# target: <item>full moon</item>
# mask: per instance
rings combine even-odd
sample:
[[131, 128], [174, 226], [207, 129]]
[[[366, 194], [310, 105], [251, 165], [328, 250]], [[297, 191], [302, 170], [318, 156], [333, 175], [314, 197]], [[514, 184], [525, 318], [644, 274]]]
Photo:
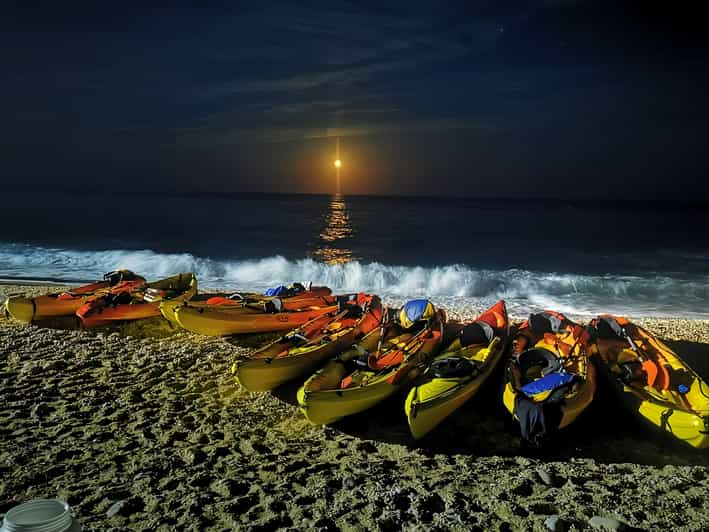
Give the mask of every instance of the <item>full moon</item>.
[[334, 161], [334, 165], [335, 167], [340, 168], [342, 164], [340, 159], [338, 159]]

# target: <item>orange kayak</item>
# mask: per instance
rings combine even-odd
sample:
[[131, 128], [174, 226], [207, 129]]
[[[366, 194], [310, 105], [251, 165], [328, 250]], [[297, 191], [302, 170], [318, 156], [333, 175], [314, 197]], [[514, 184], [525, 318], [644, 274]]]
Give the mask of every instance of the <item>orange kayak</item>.
[[83, 327], [88, 328], [106, 325], [114, 322], [134, 320], [160, 316], [160, 305], [163, 300], [185, 301], [197, 292], [197, 279], [193, 273], [182, 273], [165, 279], [147, 284], [136, 290], [127, 290], [120, 292], [115, 292], [89, 301], [76, 310], [76, 314], [80, 319]]
[[65, 292], [44, 295], [32, 298], [17, 296], [10, 297], [5, 303], [5, 310], [14, 319], [27, 323], [48, 318], [73, 315], [80, 307], [89, 301], [109, 294], [129, 290], [133, 290], [145, 285], [145, 279], [128, 270], [118, 270], [104, 275], [103, 280], [83, 286], [72, 288]]

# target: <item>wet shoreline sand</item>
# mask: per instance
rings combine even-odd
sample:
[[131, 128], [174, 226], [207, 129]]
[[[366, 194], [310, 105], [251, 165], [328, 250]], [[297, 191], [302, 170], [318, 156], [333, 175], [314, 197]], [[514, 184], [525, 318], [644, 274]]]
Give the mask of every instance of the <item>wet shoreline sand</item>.
[[[610, 393], [600, 393], [586, 414], [559, 435], [556, 445], [542, 453], [525, 449], [499, 397], [499, 371], [475, 398], [419, 444], [410, 439], [399, 395], [373, 410], [327, 427], [311, 427], [294, 405], [297, 382], [263, 394], [243, 392], [234, 382], [229, 371], [234, 357], [265, 340], [266, 336], [232, 339], [208, 338], [174, 330], [161, 318], [94, 331], [57, 330], [23, 325], [0, 319], [0, 514], [28, 498], [57, 496], [70, 502], [85, 530], [190, 530], [273, 529], [542, 530], [558, 516], [557, 526], [580, 530], [591, 528], [593, 516], [607, 517], [643, 530], [699, 530], [709, 526], [709, 453], [684, 447], [658, 436], [615, 405]], [[705, 378], [709, 377], [709, 321], [635, 318], [637, 322], [668, 341]], [[0, 295], [22, 292], [27, 288], [2, 284]], [[449, 316], [464, 319], [471, 313], [449, 309]], [[49, 287], [33, 286], [27, 289], [39, 293]]]

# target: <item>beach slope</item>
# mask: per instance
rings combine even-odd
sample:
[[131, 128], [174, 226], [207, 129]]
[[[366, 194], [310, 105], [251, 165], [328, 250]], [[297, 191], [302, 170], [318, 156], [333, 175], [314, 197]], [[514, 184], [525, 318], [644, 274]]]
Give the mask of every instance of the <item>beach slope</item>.
[[[420, 444], [411, 440], [399, 395], [372, 411], [327, 427], [311, 427], [294, 406], [296, 385], [283, 386], [268, 395], [240, 391], [229, 372], [234, 357], [266, 339], [250, 337], [239, 340], [201, 337], [173, 329], [162, 319], [96, 331], [65, 330], [25, 326], [0, 318], [0, 515], [19, 502], [38, 497], [59, 497], [69, 502], [85, 530], [167, 530], [292, 529], [542, 530], [554, 524], [578, 530], [598, 525], [601, 517], [646, 530], [697, 530], [709, 528], [709, 459], [707, 453], [672, 444], [615, 408], [611, 397], [604, 396], [543, 455], [524, 448], [499, 399], [499, 377]], [[709, 323], [698, 320], [636, 320], [689, 358], [704, 378], [709, 372]], [[19, 293], [23, 287], [2, 285], [0, 294]]]

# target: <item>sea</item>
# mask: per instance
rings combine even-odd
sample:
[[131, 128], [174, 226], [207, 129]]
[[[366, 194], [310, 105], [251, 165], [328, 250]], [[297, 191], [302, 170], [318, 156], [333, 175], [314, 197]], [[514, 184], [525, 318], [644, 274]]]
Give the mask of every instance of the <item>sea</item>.
[[337, 293], [363, 291], [377, 293], [394, 301], [425, 297], [442, 306], [479, 309], [504, 298], [512, 315], [522, 317], [533, 311], [549, 308], [583, 317], [607, 312], [632, 316], [709, 318], [709, 208], [707, 203], [544, 199], [502, 199], [282, 194], [154, 194], [137, 191], [72, 192], [6, 197], [0, 208], [0, 278], [11, 280], [89, 281], [117, 268], [127, 268], [153, 280], [184, 271], [194, 271], [203, 288], [257, 291], [276, 285], [303, 282], [329, 286]]

